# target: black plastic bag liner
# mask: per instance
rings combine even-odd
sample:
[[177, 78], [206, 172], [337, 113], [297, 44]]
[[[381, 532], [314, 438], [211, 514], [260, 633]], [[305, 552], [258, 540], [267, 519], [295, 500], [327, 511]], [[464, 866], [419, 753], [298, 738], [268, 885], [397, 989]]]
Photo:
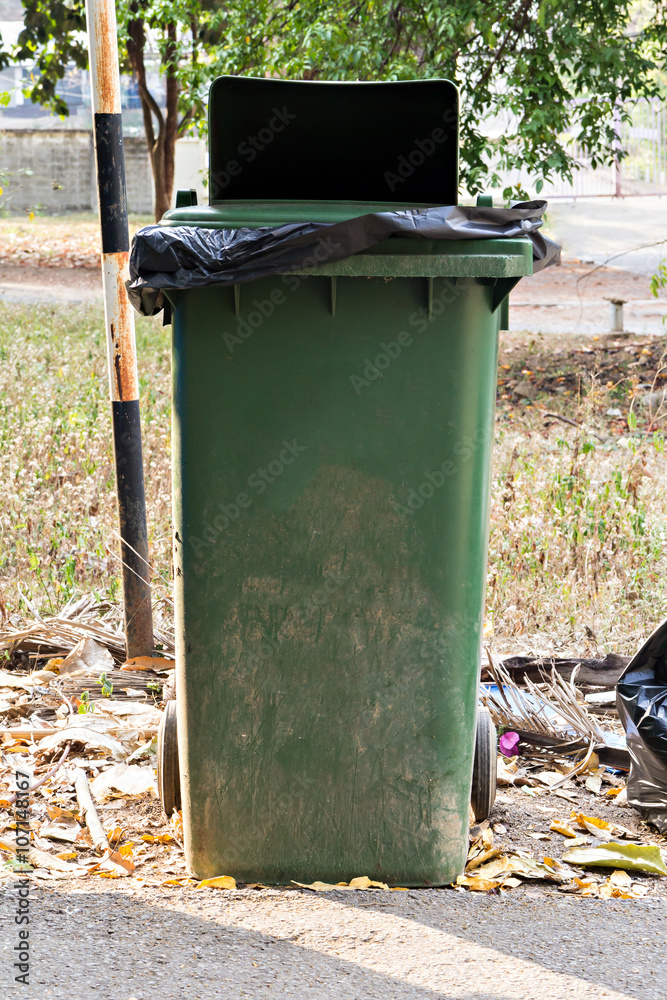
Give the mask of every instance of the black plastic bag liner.
[[560, 247], [539, 232], [547, 201], [517, 203], [509, 209], [486, 207], [451, 206], [372, 213], [334, 224], [298, 223], [270, 227], [217, 229], [196, 225], [154, 225], [143, 228], [134, 237], [130, 259], [129, 297], [135, 308], [146, 316], [158, 313], [164, 306], [163, 289], [184, 289], [215, 285], [231, 285], [347, 258], [393, 236], [432, 240], [455, 240], [529, 237], [533, 242], [534, 271], [560, 260]]
[[631, 765], [627, 788], [628, 803], [641, 811], [645, 819], [657, 827], [662, 834], [667, 834], [667, 621], [664, 621], [654, 632], [628, 665], [618, 682], [616, 702], [619, 714], [626, 731], [627, 745], [631, 758]]

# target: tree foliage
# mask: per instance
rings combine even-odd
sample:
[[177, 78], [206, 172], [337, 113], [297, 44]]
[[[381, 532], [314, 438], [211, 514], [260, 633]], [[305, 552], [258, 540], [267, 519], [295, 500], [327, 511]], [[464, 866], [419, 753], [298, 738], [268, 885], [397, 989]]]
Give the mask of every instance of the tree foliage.
[[[665, 33], [658, 31], [663, 8], [658, 5], [645, 25], [635, 23], [635, 0], [401, 0], [317, 0], [279, 5], [267, 0], [248, 6], [248, 52], [243, 56], [232, 48], [234, 33], [215, 61], [220, 70], [235, 72], [237, 63], [257, 71], [297, 78], [353, 80], [399, 80], [445, 76], [458, 84], [461, 92], [461, 181], [470, 193], [498, 184], [499, 173], [523, 165], [539, 182], [557, 176], [569, 178], [574, 164], [563, 134], [569, 129], [595, 164], [612, 161], [618, 154], [614, 114], [623, 116], [622, 102], [655, 92], [655, 68], [660, 63]], [[220, 10], [218, 19], [221, 26], [232, 19]]]
[[[612, 162], [618, 155], [617, 117], [626, 113], [622, 102], [656, 92], [656, 69], [662, 65], [667, 36], [662, 6], [657, 4], [640, 23], [635, 0], [387, 0], [230, 0], [222, 6], [212, 0], [120, 0], [118, 10], [122, 68], [133, 73], [139, 85], [148, 145], [156, 183], [156, 213], [160, 215], [172, 197], [175, 139], [191, 127], [205, 128], [205, 95], [209, 79], [221, 73], [280, 76], [299, 79], [386, 80], [444, 77], [454, 80], [461, 90], [461, 182], [470, 194], [498, 184], [502, 172], [524, 166], [540, 188], [545, 179], [571, 176], [573, 161], [565, 135], [568, 129], [595, 164]], [[14, 59], [37, 59], [38, 76], [29, 89], [31, 98], [66, 114], [55, 88], [69, 62], [86, 66], [84, 0], [24, 0], [25, 24]], [[168, 95], [164, 113], [146, 83], [146, 40], [156, 45]]]

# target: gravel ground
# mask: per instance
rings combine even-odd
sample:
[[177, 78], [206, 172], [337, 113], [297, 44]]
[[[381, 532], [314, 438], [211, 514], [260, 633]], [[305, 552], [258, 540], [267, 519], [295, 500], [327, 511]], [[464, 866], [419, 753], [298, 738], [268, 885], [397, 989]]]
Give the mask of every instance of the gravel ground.
[[230, 894], [218, 891], [99, 889], [41, 889], [31, 892], [31, 947], [33, 951], [29, 987], [12, 983], [15, 892], [7, 885], [0, 894], [3, 935], [0, 980], [3, 1000], [57, 998], [73, 1000], [182, 1000], [288, 997], [348, 1000], [375, 998], [474, 1000], [559, 1000], [582, 998], [664, 1000], [667, 969], [665, 942], [667, 907], [664, 901], [594, 901], [546, 895], [529, 886], [502, 897], [441, 890], [414, 890], [402, 893], [336, 893], [321, 897], [296, 890], [245, 890]]

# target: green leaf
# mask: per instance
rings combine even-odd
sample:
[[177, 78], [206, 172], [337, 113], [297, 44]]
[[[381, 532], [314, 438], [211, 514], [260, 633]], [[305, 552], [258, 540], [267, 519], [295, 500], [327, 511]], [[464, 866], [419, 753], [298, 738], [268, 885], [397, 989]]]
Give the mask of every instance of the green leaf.
[[569, 850], [563, 855], [562, 860], [571, 864], [589, 867], [608, 867], [633, 871], [640, 871], [651, 874], [667, 876], [667, 869], [657, 846], [651, 845], [621, 844], [614, 841], [597, 847], [576, 847]]

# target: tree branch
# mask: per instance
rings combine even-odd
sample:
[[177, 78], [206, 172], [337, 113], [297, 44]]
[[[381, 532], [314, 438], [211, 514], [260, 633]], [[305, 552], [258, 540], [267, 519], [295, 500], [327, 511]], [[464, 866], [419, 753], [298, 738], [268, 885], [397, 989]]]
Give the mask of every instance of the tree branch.
[[391, 12], [390, 17], [393, 21], [395, 26], [396, 32], [394, 41], [390, 50], [380, 65], [379, 70], [380, 74], [384, 70], [396, 51], [399, 45], [403, 29], [403, 24], [400, 17], [401, 13], [402, 4], [400, 1]]
[[495, 55], [480, 78], [475, 84], [476, 89], [482, 87], [488, 80], [494, 68], [498, 63], [504, 54], [512, 37], [518, 37], [521, 33], [529, 17], [530, 9], [532, 5], [532, 0], [522, 0], [518, 11], [511, 25]]
[[[144, 57], [145, 41], [145, 21], [141, 18], [134, 18], [128, 22], [128, 29], [127, 50], [130, 63], [136, 78], [142, 105], [142, 110], [147, 143], [150, 150], [154, 149], [156, 142], [152, 113], [157, 120], [159, 133], [164, 130], [164, 119], [160, 108], [147, 86]], [[133, 8], [136, 12], [136, 4]]]
[[178, 124], [177, 128], [177, 132], [179, 139], [186, 131], [189, 123], [192, 119], [195, 111], [194, 107], [191, 107], [183, 116]]

